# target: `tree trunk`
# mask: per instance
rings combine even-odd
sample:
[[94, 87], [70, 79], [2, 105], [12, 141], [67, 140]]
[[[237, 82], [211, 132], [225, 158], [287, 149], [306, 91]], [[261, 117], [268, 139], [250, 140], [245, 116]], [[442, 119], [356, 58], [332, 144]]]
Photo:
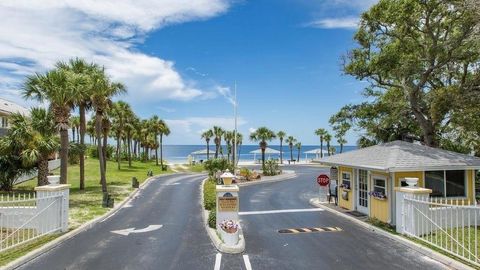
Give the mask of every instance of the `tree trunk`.
[[75, 142], [75, 136], [76, 138], [75, 134], [76, 136], [75, 131], [75, 127], [73, 127], [71, 128], [72, 132], [72, 142]]
[[37, 185], [40, 186], [46, 185], [50, 184], [48, 182], [47, 175], [48, 177], [48, 157], [46, 156], [41, 156], [38, 162], [38, 166]]
[[209, 141], [207, 141], [207, 160], [209, 160]]
[[289, 160], [293, 161], [293, 148], [291, 145], [290, 147], [291, 159]]
[[128, 150], [127, 148], [128, 155], [128, 159], [129, 167], [131, 167], [131, 142], [130, 133], [127, 133], [127, 138]]
[[77, 142], [78, 144], [80, 140], [79, 139], [80, 135], [79, 131], [79, 127], [76, 127], [77, 138]]
[[262, 170], [265, 171], [265, 150], [264, 148], [260, 149], [262, 150]]
[[97, 146], [98, 155], [100, 168], [100, 182], [102, 186], [102, 192], [106, 193], [107, 191], [106, 176], [105, 163], [103, 151], [102, 143], [100, 139], [102, 127], [101, 125], [102, 121], [102, 116], [101, 112], [97, 112], [96, 115], [96, 122], [95, 124], [96, 128]]
[[79, 142], [81, 146], [81, 149], [79, 155], [80, 180], [80, 184], [79, 189], [84, 191], [85, 187], [85, 183], [84, 185], [85, 179], [85, 146], [84, 142], [86, 127], [85, 110], [85, 106], [80, 104], [79, 108], [80, 118], [80, 129], [79, 131], [80, 135]]
[[419, 103], [419, 99], [416, 93], [418, 91], [411, 90], [407, 90], [409, 94], [408, 96], [411, 107], [416, 120], [422, 130], [423, 136], [423, 140], [426, 145], [432, 147], [438, 147], [438, 141], [436, 137], [436, 130], [435, 125], [431, 119], [428, 119], [422, 111], [421, 105]]
[[108, 135], [106, 134], [104, 134], [103, 138], [103, 142], [102, 146], [103, 150], [104, 164], [104, 170], [106, 173], [107, 165], [107, 153], [108, 139]]
[[161, 169], [163, 172], [163, 134], [160, 134], [160, 155]]
[[219, 145], [216, 141], [215, 143], [216, 147], [215, 155], [215, 159], [219, 158], [218, 157], [219, 151]]
[[298, 149], [298, 155], [297, 162], [300, 162], [300, 150], [302, 149], [298, 148], [297, 151]]
[[68, 129], [61, 129], [60, 132], [61, 147], [60, 152], [61, 165], [60, 168], [60, 183], [63, 184], [67, 184], [67, 178], [68, 158], [68, 152], [69, 142], [68, 133]]
[[[159, 164], [158, 159], [158, 146], [155, 148], [155, 149], [156, 166], [160, 165]], [[155, 140], [157, 144], [158, 145], [158, 140], [157, 142], [158, 138], [158, 136], [159, 135], [155, 134]], [[163, 161], [162, 163], [162, 169], [163, 167]]]
[[280, 164], [283, 164], [283, 149], [282, 144], [283, 146], [283, 142], [281, 139], [280, 141]]
[[322, 159], [323, 157], [323, 139], [320, 139], [320, 155]]
[[121, 157], [120, 159], [121, 151], [121, 137], [120, 134], [117, 138], [117, 166], [119, 171], [121, 168]]

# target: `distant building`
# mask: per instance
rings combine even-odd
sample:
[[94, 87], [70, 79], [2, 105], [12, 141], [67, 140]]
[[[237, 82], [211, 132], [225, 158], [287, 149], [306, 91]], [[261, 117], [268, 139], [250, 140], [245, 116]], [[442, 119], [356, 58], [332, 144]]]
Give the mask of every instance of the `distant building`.
[[10, 116], [14, 113], [29, 114], [29, 110], [26, 108], [22, 106], [7, 100], [0, 98], [0, 137], [5, 135], [6, 134], [9, 127], [9, 120]]

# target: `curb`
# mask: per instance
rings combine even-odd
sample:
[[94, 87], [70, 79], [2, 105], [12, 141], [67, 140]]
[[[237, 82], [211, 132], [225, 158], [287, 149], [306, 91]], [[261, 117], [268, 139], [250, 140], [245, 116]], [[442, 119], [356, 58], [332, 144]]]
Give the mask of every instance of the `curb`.
[[144, 189], [153, 179], [171, 175], [176, 173], [169, 173], [150, 177], [145, 180], [139, 187], [140, 188], [134, 190], [122, 201], [109, 211], [102, 215], [92, 220], [91, 220], [75, 229], [72, 230], [34, 250], [33, 250], [21, 257], [1, 267], [0, 269], [5, 270], [10, 270], [15, 269], [32, 260], [38, 257], [52, 249], [60, 245], [64, 242], [72, 238], [82, 232], [86, 231], [90, 229], [95, 225], [107, 219], [118, 211], [140, 191], [138, 190]]
[[204, 189], [203, 188], [204, 184], [209, 178], [205, 178], [202, 182], [200, 186], [200, 202], [202, 209], [202, 216], [203, 224], [207, 233], [216, 249], [222, 253], [235, 254], [242, 253], [245, 249], [245, 240], [242, 229], [240, 229], [239, 234], [239, 242], [234, 246], [229, 246], [225, 245], [218, 235], [216, 231], [208, 226], [208, 222], [209, 211], [204, 209], [204, 198], [203, 193]]
[[318, 202], [318, 199], [314, 198], [308, 200], [310, 204], [316, 207], [321, 208], [340, 217], [345, 218], [359, 225], [368, 230], [386, 237], [401, 243], [426, 256], [432, 258], [448, 267], [450, 269], [462, 270], [465, 269], [475, 269], [471, 267], [453, 259], [408, 239], [399, 235], [395, 235], [380, 228], [374, 226], [343, 213], [340, 212], [329, 207], [325, 206]]
[[279, 175], [282, 177], [271, 179], [263, 180], [259, 180], [247, 182], [237, 183], [236, 185], [240, 186], [238, 187], [248, 186], [265, 183], [271, 183], [278, 182], [295, 178], [297, 176], [296, 172], [292, 172], [294, 173], [290, 173], [283, 175]]

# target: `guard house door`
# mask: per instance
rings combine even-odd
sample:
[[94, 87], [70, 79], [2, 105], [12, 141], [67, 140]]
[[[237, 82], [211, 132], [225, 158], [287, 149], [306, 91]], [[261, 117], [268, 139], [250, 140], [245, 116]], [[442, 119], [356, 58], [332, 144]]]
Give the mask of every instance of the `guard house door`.
[[365, 170], [358, 170], [357, 192], [357, 200], [356, 205], [357, 211], [358, 211], [367, 215], [368, 215], [368, 172]]

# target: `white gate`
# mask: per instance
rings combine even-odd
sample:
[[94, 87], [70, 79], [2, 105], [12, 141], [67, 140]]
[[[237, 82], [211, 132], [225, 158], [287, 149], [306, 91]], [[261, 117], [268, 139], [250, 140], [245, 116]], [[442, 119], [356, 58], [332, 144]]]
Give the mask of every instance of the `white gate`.
[[58, 232], [65, 232], [68, 228], [68, 204], [69, 194], [68, 185], [59, 185], [50, 187], [50, 186], [44, 186], [37, 190], [37, 194], [9, 196], [0, 196], [0, 252], [38, 238], [47, 234]]
[[402, 233], [418, 239], [476, 265], [480, 266], [480, 260], [478, 252], [479, 247], [478, 238], [479, 230], [478, 226], [480, 217], [480, 207], [469, 205], [465, 205], [464, 201], [447, 200], [446, 202], [435, 198], [430, 198], [427, 196], [410, 196], [404, 195], [401, 213], [402, 219], [397, 226], [402, 226]]

